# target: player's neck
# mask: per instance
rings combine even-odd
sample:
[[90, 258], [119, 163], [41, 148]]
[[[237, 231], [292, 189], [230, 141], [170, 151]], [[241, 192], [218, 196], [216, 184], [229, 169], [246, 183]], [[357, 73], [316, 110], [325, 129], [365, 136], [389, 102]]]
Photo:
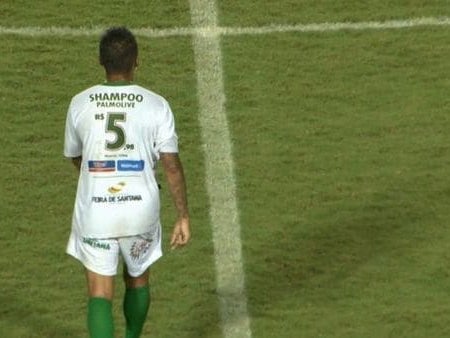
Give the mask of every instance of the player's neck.
[[130, 73], [122, 74], [106, 74], [106, 80], [108, 83], [115, 82], [132, 82], [134, 78], [133, 74], [131, 71]]

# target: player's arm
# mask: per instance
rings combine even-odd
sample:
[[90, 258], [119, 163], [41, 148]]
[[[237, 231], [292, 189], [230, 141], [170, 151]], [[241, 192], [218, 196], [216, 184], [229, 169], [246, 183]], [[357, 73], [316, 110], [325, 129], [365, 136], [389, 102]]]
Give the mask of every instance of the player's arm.
[[186, 186], [184, 173], [181, 161], [177, 153], [160, 153], [160, 158], [166, 177], [171, 195], [178, 214], [178, 218], [175, 224], [171, 238], [172, 249], [187, 244], [190, 238], [190, 231], [189, 216], [187, 200]]
[[80, 156], [72, 158], [71, 159], [73, 164], [79, 171], [81, 168], [82, 157]]

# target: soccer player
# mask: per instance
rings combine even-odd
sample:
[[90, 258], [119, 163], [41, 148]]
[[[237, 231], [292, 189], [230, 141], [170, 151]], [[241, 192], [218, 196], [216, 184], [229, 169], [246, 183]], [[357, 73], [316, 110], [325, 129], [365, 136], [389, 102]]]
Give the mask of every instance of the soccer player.
[[137, 66], [138, 46], [135, 38], [129, 30], [123, 27], [112, 27], [101, 38], [99, 48], [100, 63], [106, 71], [106, 82], [89, 88], [73, 97], [68, 110], [65, 131], [64, 155], [72, 160], [80, 172], [72, 221], [72, 229], [66, 252], [79, 260], [85, 266], [88, 294], [88, 330], [91, 338], [112, 338], [114, 329], [111, 306], [114, 290], [114, 280], [120, 255], [124, 262], [123, 278], [126, 288], [123, 304], [123, 310], [126, 321], [126, 338], [140, 337], [150, 304], [149, 281], [149, 268], [161, 255], [161, 236], [159, 190], [155, 175], [156, 161], [161, 162], [178, 215], [170, 240], [172, 248], [183, 246], [190, 240], [190, 230], [184, 174], [178, 151], [178, 144], [173, 115], [167, 101], [162, 97], [133, 83], [134, 73]]

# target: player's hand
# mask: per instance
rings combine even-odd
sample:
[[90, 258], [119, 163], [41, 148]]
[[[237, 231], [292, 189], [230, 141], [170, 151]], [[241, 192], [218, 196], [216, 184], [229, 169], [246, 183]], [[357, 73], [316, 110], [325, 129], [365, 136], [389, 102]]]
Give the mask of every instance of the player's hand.
[[175, 225], [172, 233], [170, 245], [171, 243], [171, 249], [174, 249], [178, 247], [186, 245], [190, 239], [190, 232], [189, 219], [187, 218], [179, 218], [175, 224]]

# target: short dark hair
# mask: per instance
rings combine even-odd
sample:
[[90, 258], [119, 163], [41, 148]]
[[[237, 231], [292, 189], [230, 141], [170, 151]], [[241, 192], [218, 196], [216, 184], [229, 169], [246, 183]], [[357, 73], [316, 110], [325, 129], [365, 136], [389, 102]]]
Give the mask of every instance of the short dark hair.
[[126, 73], [131, 71], [135, 67], [138, 53], [138, 46], [135, 38], [131, 31], [124, 27], [111, 27], [102, 35], [99, 46], [99, 53], [100, 63], [105, 69], [107, 73]]

